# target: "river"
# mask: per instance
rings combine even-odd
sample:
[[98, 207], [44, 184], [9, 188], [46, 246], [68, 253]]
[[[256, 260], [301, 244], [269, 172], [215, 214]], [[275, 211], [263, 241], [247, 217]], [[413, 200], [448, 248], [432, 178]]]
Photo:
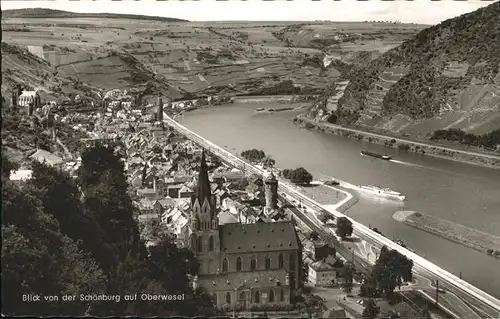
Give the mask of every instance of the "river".
[[[345, 213], [366, 226], [376, 227], [388, 237], [401, 239], [420, 255], [458, 276], [461, 274], [463, 279], [500, 299], [500, 260], [482, 253], [408, 226], [394, 220], [391, 215], [398, 210], [417, 210], [473, 228], [500, 236], [500, 171], [406, 152], [341, 137], [303, 129], [290, 122], [294, 113], [286, 112], [270, 114], [255, 113], [254, 109], [258, 107], [286, 107], [286, 104], [273, 105], [238, 103], [230, 106], [202, 109], [187, 113], [179, 122], [204, 137], [234, 153], [253, 148], [261, 149], [276, 160], [276, 165], [281, 168], [292, 168], [303, 166], [313, 174], [316, 179], [335, 177], [354, 184], [372, 184], [390, 188], [406, 195], [407, 200], [403, 203], [359, 195], [360, 200]], [[385, 161], [359, 155], [361, 149], [392, 155], [394, 161]]]

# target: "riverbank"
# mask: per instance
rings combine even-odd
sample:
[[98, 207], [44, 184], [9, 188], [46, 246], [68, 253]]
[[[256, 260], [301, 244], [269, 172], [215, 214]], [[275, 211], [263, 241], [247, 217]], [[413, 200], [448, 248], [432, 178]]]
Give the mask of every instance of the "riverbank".
[[500, 237], [473, 229], [459, 224], [432, 216], [427, 214], [414, 211], [398, 211], [393, 216], [394, 219], [408, 225], [433, 234], [468, 247], [488, 254], [497, 258], [500, 258]]
[[497, 169], [500, 169], [500, 155], [486, 154], [456, 149], [449, 147], [435, 145], [428, 143], [414, 141], [358, 130], [322, 122], [318, 122], [308, 119], [301, 115], [299, 115], [293, 119], [293, 122], [307, 129], [320, 131], [328, 134], [332, 134], [350, 138], [375, 144], [383, 145], [404, 151], [436, 157], [474, 165]]
[[312, 182], [310, 186], [305, 187], [303, 186], [298, 188], [300, 192], [314, 200], [319, 203], [323, 205], [337, 205], [344, 202], [343, 201], [347, 196], [343, 191], [317, 183]]

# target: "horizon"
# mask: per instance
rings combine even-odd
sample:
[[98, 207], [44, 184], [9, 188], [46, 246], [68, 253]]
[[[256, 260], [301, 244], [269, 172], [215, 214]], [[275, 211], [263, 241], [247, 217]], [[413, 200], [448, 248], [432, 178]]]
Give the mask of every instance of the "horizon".
[[[484, 1], [480, 0], [468, 1], [402, 1], [394, 2], [378, 1], [374, 2], [347, 0], [339, 1], [330, 0], [316, 1], [309, 0], [275, 1], [252, 0], [246, 1], [220, 1], [210, 0], [188, 1], [165, 1], [147, 0], [128, 2], [119, 2], [106, 0], [77, 2], [65, 0], [52, 1], [1, 1], [3, 11], [18, 9], [52, 9], [84, 14], [100, 13], [109, 14], [128, 14], [189, 20], [193, 22], [255, 22], [288, 21], [292, 22], [303, 21], [359, 22], [370, 21], [386, 21], [429, 25], [433, 25], [454, 17], [469, 13], [498, 1]], [[415, 14], [422, 11], [424, 14]]]

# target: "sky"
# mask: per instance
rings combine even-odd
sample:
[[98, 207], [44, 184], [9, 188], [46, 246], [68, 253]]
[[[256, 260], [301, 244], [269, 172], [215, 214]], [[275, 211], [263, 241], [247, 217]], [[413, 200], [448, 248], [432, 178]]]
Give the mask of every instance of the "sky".
[[86, 13], [119, 13], [169, 17], [185, 19], [193, 21], [300, 21], [328, 20], [335, 21], [362, 21], [371, 20], [426, 24], [436, 24], [450, 18], [474, 11], [493, 2], [473, 0], [464, 1], [448, 0], [437, 1], [423, 0], [408, 1], [402, 0], [390, 1], [371, 0], [367, 1], [345, 0], [338, 1], [330, 0], [313, 1], [309, 0], [295, 0], [291, 1], [279, 0], [274, 1], [252, 0], [243, 1], [239, 0], [218, 1], [212, 0], [187, 1], [171, 0], [164, 1], [148, 0], [135, 1], [131, 0], [116, 1], [104, 0], [92, 0], [71, 1], [67, 0], [45, 1], [36, 0], [30, 1], [23, 1], [1, 0], [2, 10], [40, 7], [68, 11]]

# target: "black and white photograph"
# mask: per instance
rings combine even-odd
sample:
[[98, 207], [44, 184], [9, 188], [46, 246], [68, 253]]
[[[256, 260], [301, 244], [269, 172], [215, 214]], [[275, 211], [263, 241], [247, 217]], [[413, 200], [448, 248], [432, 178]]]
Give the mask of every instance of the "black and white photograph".
[[500, 319], [500, 1], [259, 0], [137, 1], [1, 0], [2, 282], [2, 316], [15, 317], [305, 318], [354, 319]]

